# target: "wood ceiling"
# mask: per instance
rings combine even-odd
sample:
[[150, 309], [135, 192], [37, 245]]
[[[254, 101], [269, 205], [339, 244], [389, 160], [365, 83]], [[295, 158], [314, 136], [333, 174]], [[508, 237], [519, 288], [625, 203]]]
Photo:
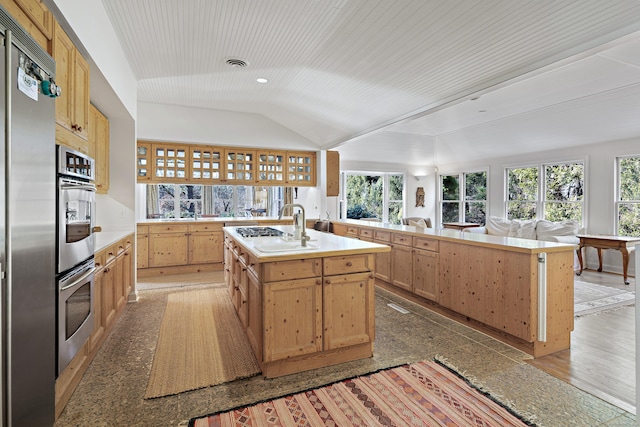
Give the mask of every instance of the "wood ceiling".
[[[491, 157], [513, 150], [524, 152], [558, 146], [558, 140], [574, 145], [639, 135], [640, 92], [640, 2], [633, 0], [583, 1], [445, 0], [102, 0], [138, 81], [138, 101], [260, 114], [295, 132], [322, 148], [338, 148], [346, 158], [362, 159], [369, 152], [371, 160], [435, 165], [434, 146], [437, 142], [439, 162], [465, 161], [463, 153], [476, 158]], [[610, 123], [611, 130], [588, 130], [588, 123]], [[245, 60], [247, 67], [232, 67], [225, 62], [230, 58]], [[268, 78], [268, 84], [256, 84], [257, 77]]]

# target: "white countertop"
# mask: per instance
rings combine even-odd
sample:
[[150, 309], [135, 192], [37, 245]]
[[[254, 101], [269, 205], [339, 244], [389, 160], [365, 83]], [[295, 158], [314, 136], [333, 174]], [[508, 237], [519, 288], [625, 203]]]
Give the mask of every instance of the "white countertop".
[[98, 252], [103, 249], [123, 238], [130, 234], [135, 232], [132, 230], [113, 230], [111, 231], [103, 231], [95, 233], [95, 248], [94, 252]]

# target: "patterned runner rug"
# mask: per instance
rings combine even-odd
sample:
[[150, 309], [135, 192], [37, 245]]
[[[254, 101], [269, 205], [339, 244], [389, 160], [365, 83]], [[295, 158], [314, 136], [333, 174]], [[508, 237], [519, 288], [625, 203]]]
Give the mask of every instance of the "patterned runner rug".
[[486, 395], [473, 388], [457, 374], [435, 361], [424, 361], [386, 370], [300, 393], [229, 411], [189, 420], [189, 427], [266, 426], [281, 427], [316, 426], [361, 426], [365, 427], [380, 426], [472, 426], [476, 427], [533, 425], [522, 420]]
[[145, 398], [154, 398], [210, 386], [252, 376], [261, 372], [231, 301], [226, 288], [211, 288], [194, 291], [180, 292], [169, 294], [165, 311], [161, 326]]
[[606, 286], [574, 280], [574, 317], [579, 317], [599, 313], [618, 308], [635, 304], [635, 292], [620, 289], [610, 286]]

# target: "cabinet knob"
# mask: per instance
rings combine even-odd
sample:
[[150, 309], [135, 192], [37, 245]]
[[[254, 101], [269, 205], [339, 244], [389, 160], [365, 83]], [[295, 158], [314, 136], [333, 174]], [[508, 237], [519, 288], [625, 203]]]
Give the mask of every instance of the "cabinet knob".
[[331, 280], [328, 279], [324, 282], [327, 284], [331, 284]]
[[346, 266], [347, 265], [349, 267], [351, 267], [353, 265], [352, 262], [347, 262]]

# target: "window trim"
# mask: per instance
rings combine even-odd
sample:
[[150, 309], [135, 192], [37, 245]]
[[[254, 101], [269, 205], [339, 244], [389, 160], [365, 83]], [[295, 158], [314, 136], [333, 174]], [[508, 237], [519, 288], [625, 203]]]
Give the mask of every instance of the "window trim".
[[[443, 223], [442, 210], [443, 203], [458, 203], [458, 222], [465, 222], [465, 203], [470, 202], [485, 202], [485, 212], [488, 213], [491, 188], [490, 190], [490, 168], [486, 167], [484, 168], [472, 169], [458, 172], [444, 173], [438, 173], [437, 178], [438, 198], [436, 214], [440, 225]], [[484, 172], [486, 175], [486, 200], [466, 200], [466, 182], [465, 175]], [[458, 176], [459, 190], [458, 201], [448, 200], [443, 200], [442, 196], [443, 192], [442, 179], [443, 176]]]
[[381, 221], [385, 223], [389, 223], [389, 177], [393, 175], [399, 175], [403, 177], [402, 204], [402, 212], [406, 212], [407, 200], [406, 194], [407, 190], [407, 176], [406, 172], [386, 172], [374, 171], [352, 170], [345, 170], [341, 172], [341, 177], [340, 182], [342, 199], [340, 201], [341, 205], [340, 210], [340, 217], [343, 219], [347, 219], [347, 211], [348, 207], [347, 198], [347, 176], [351, 175], [368, 176], [381, 176], [383, 180], [383, 191], [382, 200], [383, 204], [382, 209], [382, 216]]
[[620, 167], [620, 161], [623, 159], [632, 158], [636, 158], [640, 159], [640, 153], [633, 155], [623, 155], [615, 156], [614, 162], [615, 160], [614, 171], [615, 171], [614, 180], [615, 189], [614, 196], [614, 229], [613, 231], [614, 235], [619, 235], [620, 227], [620, 215], [619, 213], [620, 205], [625, 204], [636, 204], [640, 205], [640, 200], [621, 201], [621, 191], [620, 184], [621, 186]]

